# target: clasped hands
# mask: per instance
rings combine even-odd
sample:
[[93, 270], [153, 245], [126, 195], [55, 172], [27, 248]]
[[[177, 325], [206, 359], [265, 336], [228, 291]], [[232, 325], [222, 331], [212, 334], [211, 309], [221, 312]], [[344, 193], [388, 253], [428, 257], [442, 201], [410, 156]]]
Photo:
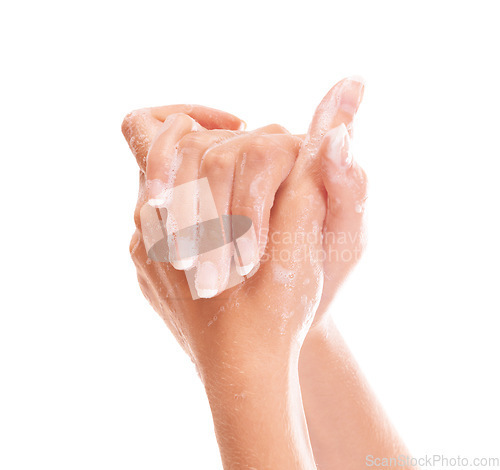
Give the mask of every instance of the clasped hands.
[[[121, 128], [140, 167], [140, 190], [135, 216], [136, 228], [130, 247], [141, 290], [195, 364], [207, 390], [225, 468], [315, 468], [301, 398], [298, 376], [299, 355], [306, 336], [325, 327], [327, 309], [339, 287], [360, 256], [364, 245], [363, 218], [367, 176], [353, 158], [350, 145], [352, 122], [360, 104], [364, 88], [362, 81], [354, 78], [342, 80], [331, 89], [318, 106], [306, 135], [296, 136], [277, 124], [246, 132], [244, 122], [228, 113], [200, 106], [178, 105], [132, 111], [125, 119]], [[237, 255], [229, 245], [185, 259], [158, 262], [149, 259], [141, 221], [141, 211], [146, 203], [153, 208], [172, 207], [171, 189], [206, 177], [219, 215], [244, 215], [251, 220], [255, 236], [245, 236], [236, 241]], [[172, 211], [171, 224], [196, 225], [200, 220], [198, 194], [181, 203], [182, 210]], [[238, 274], [245, 280], [226, 290], [232, 257]], [[185, 270], [194, 273], [195, 288], [199, 298], [193, 299], [186, 281]]]

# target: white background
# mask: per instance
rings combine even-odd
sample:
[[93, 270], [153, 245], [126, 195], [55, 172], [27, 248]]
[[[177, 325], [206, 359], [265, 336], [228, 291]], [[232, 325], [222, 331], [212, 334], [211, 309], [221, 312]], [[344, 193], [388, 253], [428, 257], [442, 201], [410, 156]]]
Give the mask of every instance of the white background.
[[0, 26], [2, 54], [1, 97], [2, 206], [0, 356], [0, 468], [8, 470], [59, 469], [221, 469], [206, 398], [193, 366], [139, 292], [128, 250], [137, 186], [137, 166], [120, 133], [121, 120], [128, 111], [141, 107], [177, 103], [197, 103], [224, 109], [244, 118], [251, 128], [278, 121], [294, 132], [305, 132], [316, 105], [334, 83], [348, 74], [364, 75], [368, 86], [355, 130], [356, 154], [370, 176], [369, 221], [370, 244], [365, 257], [340, 294], [332, 311], [375, 391], [415, 456], [438, 452], [451, 456], [500, 456], [499, 314], [500, 95], [498, 2], [381, 1], [305, 2], [177, 2], [14, 2], [2, 7]]

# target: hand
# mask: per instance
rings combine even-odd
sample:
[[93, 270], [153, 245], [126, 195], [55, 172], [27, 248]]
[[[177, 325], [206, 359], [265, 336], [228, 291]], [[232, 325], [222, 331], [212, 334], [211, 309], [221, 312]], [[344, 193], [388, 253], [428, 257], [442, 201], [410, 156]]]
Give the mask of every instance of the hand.
[[[151, 194], [146, 191], [145, 175], [141, 172], [141, 188], [136, 217], [137, 230], [131, 245], [132, 256], [137, 266], [139, 282], [147, 298], [162, 315], [179, 341], [195, 362], [207, 390], [224, 465], [231, 469], [243, 462], [250, 468], [315, 468], [301, 404], [297, 365], [300, 343], [314, 312], [314, 305], [300, 289], [292, 290], [295, 280], [305, 285], [298, 275], [294, 281], [290, 267], [266, 265], [246, 282], [211, 299], [192, 300], [184, 275], [169, 263], [156, 263], [148, 259], [143, 238], [140, 214]], [[206, 175], [214, 188], [223, 187], [222, 183], [233, 183], [232, 201], [238, 201], [234, 196], [236, 184], [251, 183], [250, 177], [263, 177], [264, 188], [271, 188], [272, 196], [294, 162], [298, 152], [300, 139], [291, 136], [278, 126], [269, 126], [254, 133], [242, 134], [202, 130], [185, 115], [176, 114], [151, 146], [148, 162], [165, 154], [161, 141], [173, 142], [172, 133], [195, 126], [198, 131], [178, 136], [178, 151], [182, 156], [191, 155], [184, 162], [192, 162], [204, 155]], [[215, 196], [219, 208], [228, 207], [227, 192], [219, 191]], [[269, 211], [273, 197], [260, 203], [261, 211]], [[190, 175], [189, 164], [180, 168], [179, 174]], [[231, 168], [230, 163], [235, 167], [222, 177], [218, 170]], [[285, 217], [275, 223], [276, 227], [288, 224]], [[279, 295], [288, 299], [277, 309]], [[311, 281], [307, 291], [319, 285], [317, 281]], [[321, 272], [316, 269], [310, 274], [313, 279]], [[307, 267], [300, 274], [309, 275]], [[234, 174], [240, 176], [238, 180], [230, 178]], [[246, 195], [242, 191], [241, 202]], [[199, 179], [196, 171], [193, 178]], [[255, 207], [251, 201], [249, 207]]]
[[[366, 178], [361, 169], [353, 162], [346, 172], [347, 178], [340, 179], [334, 175], [335, 165], [321, 163], [324, 182], [334, 196], [329, 198], [328, 214], [325, 223], [324, 259], [325, 281], [320, 308], [316, 317], [316, 323], [322, 318], [336, 291], [361, 254], [364, 241], [362, 220], [364, 201], [366, 197]], [[194, 117], [211, 129], [220, 126], [241, 130], [244, 124], [241, 120], [225, 113], [200, 107], [172, 106], [134, 112], [124, 122], [124, 133], [145, 172], [146, 154], [150, 148], [154, 133], [159, 131], [163, 124], [157, 118], [164, 119], [171, 113], [189, 110]], [[326, 95], [315, 114], [312, 126], [316, 126], [316, 140], [309, 142], [304, 150], [314, 159], [324, 162], [329, 160], [324, 158], [333, 135], [326, 136], [320, 149], [318, 139], [331, 127], [343, 123], [351, 130], [353, 117], [362, 98], [363, 87], [361, 82], [354, 80], [342, 80]], [[251, 218], [256, 229], [259, 247], [257, 256], [248, 255], [246, 265], [238, 266], [241, 257], [236, 257], [236, 263], [240, 273], [246, 274], [263, 254], [267, 239], [269, 211], [269, 199], [273, 199], [274, 191], [270, 191], [270, 198], [266, 198], [265, 187], [260, 189], [256, 197], [251, 197], [244, 181], [240, 187], [243, 198], [235, 198], [245, 201], [237, 209]], [[197, 142], [195, 133], [185, 137], [184, 143], [188, 154], [171, 183], [177, 185], [195, 178], [197, 172], [196, 165], [199, 161], [203, 146], [233, 138], [237, 133], [220, 131], [213, 136], [199, 135], [205, 142]], [[151, 153], [154, 157], [148, 173], [150, 183], [149, 196], [156, 191], [162, 192], [167, 184], [169, 163], [174, 154], [161, 155], [161, 148], [167, 148], [160, 139]], [[227, 213], [227, 188], [219, 190], [220, 181], [216, 181], [218, 213]], [[184, 119], [185, 129], [178, 123], [179, 129], [163, 134], [163, 140], [178, 131], [180, 136], [197, 124], [188, 119]], [[231, 253], [226, 251], [217, 259], [220, 272], [227, 273]], [[254, 133], [277, 132], [287, 132], [275, 125], [274, 130], [270, 128], [259, 130]], [[228, 275], [218, 276], [218, 291], [222, 290]], [[211, 154], [219, 153], [215, 158], [229, 160], [225, 157], [219, 158], [221, 152], [228, 150], [227, 146], [214, 150]], [[185, 267], [172, 260], [175, 267], [181, 268]], [[209, 171], [210, 165], [205, 165], [203, 172]], [[201, 258], [210, 259], [210, 254]], [[259, 174], [258, 168], [254, 176]]]
[[[165, 184], [178, 185], [167, 172], [161, 173], [176, 154], [184, 154], [183, 148], [198, 148], [195, 152], [188, 150], [187, 154], [199, 156], [182, 161], [200, 161], [199, 154], [232, 155], [230, 159], [243, 175], [243, 155], [260, 147], [260, 161], [272, 166], [268, 156], [278, 152], [287, 172], [293, 166], [291, 173], [285, 181], [273, 170], [265, 181], [272, 190], [269, 199], [274, 202], [269, 224], [270, 237], [260, 268], [254, 276], [241, 285], [210, 300], [191, 300], [187, 295], [185, 279], [178, 277], [180, 273], [167, 263], [152, 263], [148, 260], [139, 230], [134, 237], [132, 250], [142, 288], [157, 310], [161, 312], [181, 343], [196, 362], [206, 385], [216, 376], [216, 384], [223, 377], [230, 377], [232, 368], [248, 371], [257, 368], [266, 378], [267, 387], [275, 382], [276, 372], [285, 363], [293, 364], [298, 358], [298, 349], [322, 295], [323, 269], [332, 260], [324, 259], [323, 227], [336, 218], [342, 222], [336, 230], [357, 225], [351, 221], [360, 221], [362, 217], [339, 217], [342, 213], [334, 210], [344, 200], [348, 203], [363, 204], [364, 175], [351, 160], [346, 124], [350, 127], [350, 122], [359, 102], [362, 88], [358, 82], [349, 81], [338, 84], [325, 98], [319, 107], [294, 167], [293, 161], [298, 149], [296, 140], [279, 128], [267, 135], [269, 128], [253, 135], [223, 131], [206, 131], [194, 121], [178, 113], [157, 126], [158, 132], [155, 141], [150, 147], [148, 162], [157, 161], [146, 173], [159, 175], [160, 186], [146, 185], [145, 177], [141, 175], [142, 188], [135, 221], [141, 230], [139, 211], [146, 201], [165, 195]], [[270, 204], [260, 204], [261, 208], [250, 215], [261, 234], [267, 221]], [[175, 176], [185, 173], [184, 182], [197, 178], [196, 163], [186, 172], [181, 165]], [[230, 206], [221, 190], [217, 199], [219, 212]], [[207, 176], [214, 186], [230, 179], [212, 177], [213, 173], [208, 165]], [[297, 396], [295, 410], [301, 409], [300, 394], [283, 391], [284, 395]], [[249, 186], [249, 180], [235, 178], [233, 183]], [[308, 442], [307, 433], [302, 429], [300, 442]], [[123, 124], [126, 131], [134, 127], [134, 121]], [[248, 391], [256, 381], [249, 379], [245, 384]], [[308, 235], [306, 244], [300, 236], [293, 238], [295, 234]], [[305, 445], [302, 452], [307, 460], [309, 447]], [[214, 419], [221, 414], [213, 404]], [[331, 125], [336, 128], [322, 138]], [[289, 388], [289, 376], [282, 384]], [[254, 175], [263, 176], [263, 172], [254, 171]], [[261, 413], [264, 409], [262, 404], [257, 408]], [[359, 215], [359, 210], [355, 205], [354, 212]], [[248, 351], [254, 353], [249, 361]], [[145, 162], [144, 154], [138, 161]], [[256, 165], [257, 170], [267, 165]], [[214, 386], [211, 393], [221, 387]], [[276, 146], [279, 137], [283, 142]], [[288, 423], [282, 430], [291, 428]], [[336, 285], [341, 281], [333, 278]]]
[[[277, 295], [284, 295], [279, 289], [288, 292], [294, 281], [288, 278], [292, 268], [271, 262], [265, 269], [262, 265], [256, 275], [239, 286], [209, 300], [193, 301], [183, 271], [176, 270], [170, 263], [152, 262], [148, 259], [141, 230], [143, 221], [140, 215], [146, 201], [151, 200], [151, 187], [147, 189], [145, 175], [141, 172], [141, 190], [135, 218], [138, 228], [132, 242], [132, 253], [137, 266], [141, 288], [156, 310], [161, 313], [181, 343], [193, 356], [199, 366], [199, 357], [207, 358], [213, 349], [213, 343], [221, 341], [212, 337], [212, 333], [223, 327], [241, 339], [240, 344], [254, 344], [262, 338], [262, 332], [268, 332], [267, 346], [288, 348], [284, 332], [289, 332], [288, 340], [297, 336], [303, 327], [304, 317], [311, 317], [310, 309], [305, 308], [305, 296], [318, 281], [313, 282], [305, 290], [297, 289], [287, 302], [282, 304], [282, 312], [273, 311]], [[228, 131], [207, 131], [198, 127], [194, 133], [190, 129], [199, 125], [186, 115], [177, 113], [170, 118], [151, 146], [148, 161], [160, 166], [156, 160], [162, 160], [169, 150], [164, 142], [174, 142], [184, 161], [177, 173], [176, 185], [206, 177], [210, 184], [219, 213], [225, 213], [232, 206], [234, 211], [246, 211], [259, 228], [268, 223], [270, 210], [276, 191], [293, 166], [299, 150], [300, 139], [292, 136], [279, 126], [270, 126], [251, 133], [239, 134]], [[207, 283], [227, 276], [226, 260], [217, 259], [209, 254], [200, 254], [197, 269], [196, 284], [199, 294], [217, 288], [213, 285], [203, 285], [205, 263], [219, 271], [211, 278], [207, 275]], [[268, 197], [259, 198], [259, 193], [252, 195], [246, 189], [258, 178]], [[294, 317], [294, 305], [297, 301], [301, 306]], [[269, 315], [253, 315], [264, 310], [272, 311]], [[195, 222], [196, 214], [187, 213], [186, 217]], [[289, 225], [290, 221], [285, 218], [280, 224]], [[207, 350], [197, 351], [203, 345]], [[280, 340], [274, 341], [276, 334]], [[213, 323], [217, 316], [217, 324]]]

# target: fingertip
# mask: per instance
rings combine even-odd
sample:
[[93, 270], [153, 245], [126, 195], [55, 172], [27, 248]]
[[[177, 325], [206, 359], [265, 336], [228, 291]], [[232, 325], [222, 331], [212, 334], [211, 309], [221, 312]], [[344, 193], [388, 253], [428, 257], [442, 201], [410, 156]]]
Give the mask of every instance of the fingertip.
[[[336, 127], [344, 123], [352, 133], [352, 122], [358, 110], [363, 98], [365, 82], [361, 77], [356, 76], [352, 76], [339, 81], [336, 85], [329, 90], [316, 109], [308, 134], [309, 140], [313, 142], [318, 141], [328, 130]], [[309, 151], [313, 151], [316, 149], [309, 147]]]
[[157, 208], [167, 207], [172, 198], [172, 188], [168, 184], [163, 181], [159, 179], [146, 180], [146, 189], [147, 203], [152, 207], [156, 209]]
[[215, 296], [219, 292], [218, 285], [218, 279], [219, 275], [217, 267], [214, 262], [208, 261], [204, 261], [198, 264], [197, 270], [195, 278], [195, 287], [199, 297], [202, 298], [211, 298]]
[[179, 260], [173, 259], [170, 260], [170, 264], [174, 267], [174, 269], [182, 271], [187, 271], [191, 269], [195, 266], [196, 262], [196, 257], [189, 257], [191, 258], [177, 259]]
[[342, 85], [339, 91], [339, 109], [348, 115], [351, 121], [357, 112], [364, 96], [365, 81], [362, 77], [356, 76], [352, 76], [342, 80]]
[[360, 75], [356, 75], [356, 74], [348, 77], [347, 76], [345, 80], [349, 80], [353, 82], [357, 82], [363, 86], [364, 87], [366, 86], [366, 82], [365, 78]]

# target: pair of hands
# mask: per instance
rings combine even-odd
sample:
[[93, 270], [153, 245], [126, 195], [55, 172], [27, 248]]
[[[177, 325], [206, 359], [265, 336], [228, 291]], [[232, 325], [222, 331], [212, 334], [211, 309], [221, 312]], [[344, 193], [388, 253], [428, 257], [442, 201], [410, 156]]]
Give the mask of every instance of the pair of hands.
[[[131, 113], [124, 120], [122, 130], [140, 167], [140, 190], [135, 216], [136, 230], [131, 242], [131, 254], [137, 269], [139, 283], [145, 296], [165, 321], [181, 345], [195, 362], [203, 378], [228, 361], [244, 361], [250, 351], [263, 359], [298, 353], [309, 328], [320, 324], [336, 291], [360, 256], [363, 246], [363, 207], [366, 196], [366, 175], [352, 157], [349, 136], [353, 119], [363, 96], [363, 83], [356, 79], [344, 79], [333, 87], [318, 106], [306, 136], [294, 136], [280, 126], [272, 125], [250, 132], [243, 131], [244, 122], [228, 113], [199, 106], [180, 105], [146, 109]], [[172, 263], [152, 261], [148, 258], [141, 223], [141, 210], [146, 203], [155, 208], [173, 202], [168, 201], [171, 189], [207, 177], [218, 214], [244, 215], [251, 219], [256, 237], [243, 237], [237, 240], [238, 252], [235, 261], [238, 273], [248, 277], [243, 283], [226, 290], [232, 254], [229, 244], [221, 249], [198, 254], [187, 260], [172, 259]], [[199, 222], [199, 201], [194, 197], [180, 205], [183, 209], [169, 213], [170, 224], [195, 225]], [[192, 300], [184, 270], [195, 270], [195, 285], [200, 299]]]

